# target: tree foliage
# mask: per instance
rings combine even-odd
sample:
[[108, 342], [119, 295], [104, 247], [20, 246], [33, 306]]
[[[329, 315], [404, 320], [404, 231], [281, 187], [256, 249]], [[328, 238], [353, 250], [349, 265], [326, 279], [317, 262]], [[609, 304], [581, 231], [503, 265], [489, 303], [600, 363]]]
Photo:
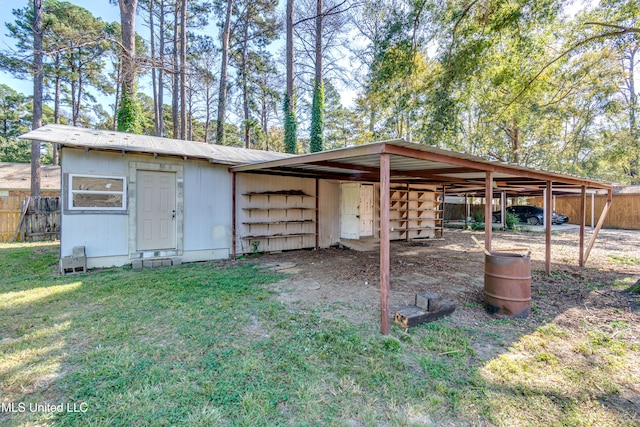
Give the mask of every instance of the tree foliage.
[[312, 108], [310, 139], [310, 152], [316, 152], [323, 151], [324, 147], [324, 139], [323, 135], [325, 116], [325, 104], [324, 87], [321, 83], [316, 85], [316, 88], [314, 92]]

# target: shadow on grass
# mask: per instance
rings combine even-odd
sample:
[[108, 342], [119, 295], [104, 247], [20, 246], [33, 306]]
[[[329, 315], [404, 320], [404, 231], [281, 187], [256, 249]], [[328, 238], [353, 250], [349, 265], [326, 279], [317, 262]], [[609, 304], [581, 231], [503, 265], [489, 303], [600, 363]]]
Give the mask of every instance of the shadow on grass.
[[[614, 403], [619, 389], [637, 379], [632, 368], [624, 377], [625, 368], [638, 360], [639, 348], [625, 339], [623, 313], [616, 317], [623, 332], [609, 331], [598, 321], [588, 327], [566, 324], [561, 315], [586, 304], [592, 296], [588, 291], [576, 292], [590, 272], [575, 276], [568, 270], [547, 282], [536, 279], [534, 301], [540, 309], [530, 320], [518, 321], [479, 316], [480, 324], [462, 326], [451, 318], [413, 328], [406, 333], [394, 326], [391, 336], [379, 336], [376, 324], [357, 323], [348, 318], [324, 315], [330, 304], [319, 307], [290, 306], [277, 302], [265, 285], [282, 277], [250, 265], [229, 267], [222, 263], [200, 263], [155, 270], [114, 269], [70, 277], [53, 276], [46, 261], [33, 274], [43, 280], [40, 287], [15, 279], [10, 292], [24, 292], [25, 302], [3, 308], [0, 321], [15, 328], [1, 341], [0, 381], [12, 402], [84, 402], [88, 412], [51, 414], [1, 414], [9, 424], [32, 422], [60, 425], [377, 425], [434, 425], [529, 424], [570, 424], [581, 416], [595, 424], [624, 425], [634, 418], [626, 406]], [[461, 254], [439, 248], [439, 258], [427, 266], [435, 274], [451, 268], [440, 260]], [[564, 304], [554, 308], [541, 303], [551, 295]], [[479, 298], [477, 289], [460, 296], [475, 301]], [[40, 296], [36, 293], [58, 287], [60, 292]], [[490, 352], [480, 352], [480, 345], [491, 344]], [[483, 313], [480, 301], [470, 311]], [[313, 262], [313, 252], [299, 263]], [[449, 298], [461, 293], [452, 287]], [[606, 305], [592, 309], [609, 310]]]

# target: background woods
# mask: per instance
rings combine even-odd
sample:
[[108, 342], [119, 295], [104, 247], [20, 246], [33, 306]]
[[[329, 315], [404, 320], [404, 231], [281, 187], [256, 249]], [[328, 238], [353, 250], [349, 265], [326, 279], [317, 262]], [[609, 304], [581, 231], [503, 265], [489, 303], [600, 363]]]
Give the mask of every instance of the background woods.
[[[633, 1], [603, 0], [597, 5], [576, 5], [564, 0], [525, 1], [453, 0], [434, 2], [407, 0], [358, 1], [350, 0], [209, 0], [111, 0], [121, 19], [112, 23], [73, 2], [46, 0], [19, 4], [5, 24], [7, 46], [0, 54], [0, 67], [8, 74], [34, 83], [32, 92], [0, 84], [0, 161], [29, 161], [32, 148], [15, 137], [42, 123], [63, 123], [267, 150], [306, 152], [336, 148], [382, 139], [399, 138], [445, 147], [497, 160], [627, 183], [640, 183], [640, 147], [636, 69], [639, 59], [639, 6]], [[34, 159], [58, 163], [56, 150], [34, 144]]]

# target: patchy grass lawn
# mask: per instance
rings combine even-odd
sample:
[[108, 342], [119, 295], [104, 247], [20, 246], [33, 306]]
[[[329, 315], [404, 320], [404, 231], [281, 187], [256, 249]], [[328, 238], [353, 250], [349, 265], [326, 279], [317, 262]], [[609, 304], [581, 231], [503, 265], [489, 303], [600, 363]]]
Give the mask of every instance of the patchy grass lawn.
[[[605, 323], [586, 320], [579, 330], [553, 321], [512, 341], [490, 330], [491, 322], [512, 323], [516, 329], [519, 321], [493, 319], [475, 328], [453, 327], [448, 319], [404, 331], [394, 327], [390, 336], [380, 336], [377, 325], [355, 322], [314, 309], [295, 310], [277, 300], [269, 285], [282, 277], [257, 265], [237, 265], [229, 263], [200, 263], [136, 272], [126, 268], [105, 270], [65, 278], [56, 274], [58, 246], [49, 244], [0, 245], [0, 424], [23, 425], [129, 426], [134, 425], [266, 425], [404, 426], [419, 425], [639, 425], [640, 348], [637, 324], [613, 319]], [[484, 342], [503, 342], [504, 352], [488, 359], [476, 350]], [[42, 410], [34, 404], [67, 405], [78, 412]]]

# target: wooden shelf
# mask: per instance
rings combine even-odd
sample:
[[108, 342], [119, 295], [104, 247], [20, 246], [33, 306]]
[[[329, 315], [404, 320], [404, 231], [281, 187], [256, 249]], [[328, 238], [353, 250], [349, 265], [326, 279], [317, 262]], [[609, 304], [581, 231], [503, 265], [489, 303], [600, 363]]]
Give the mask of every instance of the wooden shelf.
[[[400, 218], [390, 218], [391, 227], [390, 232], [395, 233], [396, 236], [402, 236], [408, 240], [412, 240], [418, 238], [442, 238], [444, 221], [443, 219], [442, 198], [443, 192], [439, 190], [414, 188], [410, 185], [403, 188], [391, 188], [389, 194], [391, 215], [395, 212]], [[423, 215], [429, 215], [424, 218]]]
[[246, 193], [243, 193], [243, 196], [249, 196], [247, 197], [258, 196], [274, 196], [295, 197], [304, 197], [315, 198], [316, 196], [306, 194], [306, 193], [301, 192], [297, 193], [275, 192], [250, 192]]
[[424, 226], [420, 227], [401, 227], [390, 229], [390, 232], [397, 232], [404, 233], [407, 231], [418, 231], [418, 232], [430, 230], [439, 230], [442, 228], [438, 227], [427, 226]]
[[246, 225], [272, 225], [293, 224], [314, 224], [317, 222], [313, 220], [293, 220], [291, 221], [274, 221], [270, 222], [266, 221], [260, 222], [244, 222], [241, 224]]
[[292, 234], [287, 234], [265, 235], [258, 235], [244, 236], [241, 238], [247, 240], [256, 239], [254, 240], [261, 239], [271, 239], [288, 238], [299, 237], [316, 236], [316, 234], [314, 233], [296, 233]]
[[412, 217], [410, 218], [390, 218], [390, 222], [398, 222], [417, 221], [440, 221], [443, 219], [439, 218], [418, 218]]
[[317, 210], [315, 208], [299, 207], [279, 207], [267, 208], [250, 207], [246, 208], [242, 208], [242, 210], [249, 211], [277, 211], [298, 210], [313, 211]]

